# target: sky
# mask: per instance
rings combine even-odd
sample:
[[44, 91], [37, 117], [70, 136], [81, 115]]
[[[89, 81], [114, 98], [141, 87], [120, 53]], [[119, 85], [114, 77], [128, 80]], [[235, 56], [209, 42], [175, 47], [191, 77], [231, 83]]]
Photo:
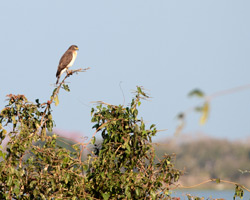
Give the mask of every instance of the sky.
[[[92, 1], [80, 0], [68, 1], [64, 0], [44, 1], [14, 1], [0, 1], [0, 51], [1, 59], [0, 70], [0, 109], [4, 108], [7, 94], [24, 94], [29, 100], [34, 102], [38, 98], [42, 102], [48, 100], [53, 90], [56, 79], [55, 75], [60, 58], [70, 45], [74, 44], [79, 47], [78, 57], [71, 69], [91, 67], [87, 72], [72, 76], [67, 81], [72, 92], [61, 91], [59, 98], [60, 103], [57, 107], [53, 106], [53, 115], [56, 125], [55, 130], [70, 133], [74, 132], [87, 137], [91, 137], [93, 133], [90, 112], [94, 101], [102, 101], [112, 104], [121, 104], [128, 105], [133, 97], [132, 91], [138, 86], [143, 86], [152, 98], [148, 101], [142, 102], [139, 113], [148, 124], [156, 124], [158, 129], [168, 129], [163, 132], [159, 132], [155, 139], [160, 139], [173, 136], [178, 122], [176, 118], [177, 114], [201, 103], [201, 101], [187, 96], [190, 91], [196, 88], [200, 89], [208, 95], [233, 88], [250, 84], [250, 27], [249, 23], [250, 15], [249, 9], [250, 1], [214, 0], [205, 1], [195, 0], [181, 0], [177, 1], [163, 0]], [[243, 140], [250, 136], [250, 89], [248, 89], [214, 98], [211, 103], [211, 111], [207, 123], [201, 127], [199, 123], [199, 113], [189, 113], [183, 133], [190, 134], [201, 133], [213, 137], [232, 140]]]

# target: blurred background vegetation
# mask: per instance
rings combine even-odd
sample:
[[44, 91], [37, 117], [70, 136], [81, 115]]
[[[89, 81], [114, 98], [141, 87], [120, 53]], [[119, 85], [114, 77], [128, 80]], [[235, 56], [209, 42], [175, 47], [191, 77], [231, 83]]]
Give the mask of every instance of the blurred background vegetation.
[[[156, 154], [160, 157], [166, 153], [176, 153], [176, 168], [185, 170], [185, 174], [181, 178], [180, 183], [185, 186], [189, 186], [194, 185], [211, 178], [218, 178], [242, 184], [250, 188], [250, 173], [246, 171], [250, 170], [250, 147], [249, 145], [250, 139], [242, 141], [231, 141], [224, 139], [220, 139], [210, 138], [204, 135], [190, 136], [192, 135], [183, 135], [177, 137], [156, 143], [155, 146]], [[227, 189], [234, 187], [230, 184], [222, 184], [205, 184], [200, 186], [200, 188]]]

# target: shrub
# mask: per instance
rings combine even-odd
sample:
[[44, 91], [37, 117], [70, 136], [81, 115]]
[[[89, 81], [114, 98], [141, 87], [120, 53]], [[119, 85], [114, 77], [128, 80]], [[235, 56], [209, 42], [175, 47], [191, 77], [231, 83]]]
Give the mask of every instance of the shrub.
[[[58, 94], [61, 87], [69, 92], [69, 86], [64, 84], [64, 80], [60, 84], [53, 92], [50, 100], [45, 103], [40, 103], [38, 99], [33, 103], [29, 102], [24, 95], [8, 95], [8, 103], [4, 109], [0, 112], [0, 139], [1, 145], [7, 136], [7, 140], [6, 150], [1, 149], [0, 154], [2, 160], [0, 164], [0, 198], [3, 199], [163, 199], [170, 198], [170, 189], [171, 184], [179, 179], [181, 172], [175, 169], [172, 161], [173, 156], [167, 155], [161, 160], [156, 158], [152, 145], [151, 138], [158, 132], [154, 124], [147, 129], [143, 119], [138, 117], [138, 109], [142, 99], [147, 99], [148, 97], [143, 91], [141, 87], [137, 87], [136, 93], [129, 107], [111, 105], [102, 103], [92, 110], [95, 133], [100, 132], [103, 139], [101, 146], [95, 146], [95, 150], [93, 154], [89, 154], [85, 161], [82, 161], [82, 151], [89, 143], [72, 145], [75, 150], [75, 153], [59, 146], [56, 142], [58, 138], [55, 134], [51, 135], [45, 134], [52, 131], [54, 124], [51, 107], [52, 103], [58, 104]], [[78, 71], [74, 71], [65, 76], [67, 77]], [[93, 136], [92, 143], [95, 144], [95, 137]]]

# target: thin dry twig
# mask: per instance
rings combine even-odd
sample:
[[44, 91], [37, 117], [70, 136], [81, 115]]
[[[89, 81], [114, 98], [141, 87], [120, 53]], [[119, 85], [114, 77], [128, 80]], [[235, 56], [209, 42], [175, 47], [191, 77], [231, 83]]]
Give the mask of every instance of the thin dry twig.
[[[207, 183], [211, 182], [215, 182], [218, 180], [216, 179], [211, 179], [204, 181], [195, 185], [189, 186], [183, 186], [182, 184], [178, 184], [176, 188], [182, 188], [187, 189], [194, 188]], [[244, 185], [238, 184], [240, 183], [225, 180], [221, 180], [220, 178], [219, 182], [231, 184], [240, 186], [241, 187], [247, 191], [250, 192], [250, 189], [246, 188]]]
[[101, 101], [91, 101], [90, 103], [96, 104], [100, 105], [101, 104], [114, 107], [119, 107], [115, 105], [114, 105]]
[[47, 101], [47, 105], [44, 111], [44, 113], [42, 117], [40, 127], [38, 129], [42, 127], [44, 124], [45, 123], [44, 118], [50, 106], [54, 100], [56, 96], [57, 96], [59, 92], [62, 87], [62, 86], [65, 82], [65, 81], [67, 78], [75, 73], [81, 72], [85, 72], [91, 68], [89, 66], [88, 68], [82, 69], [82, 68], [74, 70], [68, 70], [68, 72], [66, 76], [64, 78], [59, 84], [57, 87], [56, 91], [52, 94], [51, 99]]

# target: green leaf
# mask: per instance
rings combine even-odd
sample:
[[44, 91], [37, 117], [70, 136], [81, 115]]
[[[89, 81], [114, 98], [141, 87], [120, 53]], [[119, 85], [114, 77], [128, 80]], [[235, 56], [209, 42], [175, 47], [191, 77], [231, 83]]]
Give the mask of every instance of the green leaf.
[[236, 185], [235, 192], [233, 199], [237, 198], [235, 197], [240, 197], [242, 199], [244, 194], [244, 190], [240, 187], [242, 186]]
[[190, 97], [191, 97], [195, 96], [200, 98], [204, 97], [204, 93], [200, 90], [199, 89], [195, 89], [191, 91], [188, 95]]
[[14, 115], [13, 114], [12, 119], [13, 124], [16, 124], [16, 119]]
[[177, 117], [179, 120], [183, 120], [185, 118], [185, 114], [183, 113], [179, 113], [177, 116]]
[[55, 103], [55, 105], [56, 107], [59, 103], [58, 95], [56, 95], [54, 99]]
[[102, 193], [102, 196], [104, 200], [108, 200], [110, 196], [110, 194], [106, 192], [107, 193]]
[[95, 110], [94, 108], [91, 108], [91, 115], [92, 117]]
[[7, 133], [7, 132], [4, 128], [2, 131], [2, 135], [6, 135]]
[[135, 117], [135, 120], [138, 114], [138, 110], [136, 109], [134, 109], [133, 113]]
[[51, 132], [52, 132], [53, 125], [53, 121], [52, 120], [48, 120], [46, 124], [48, 126], [46, 126], [48, 131]]
[[151, 130], [153, 128], [157, 125], [154, 124], [153, 123], [150, 127]]
[[37, 189], [34, 189], [33, 192], [34, 197], [38, 197], [37, 196], [39, 193]]
[[20, 184], [19, 180], [14, 180], [14, 186], [15, 184], [14, 189], [14, 193], [17, 195], [19, 195], [20, 191]]
[[83, 166], [83, 170], [86, 171], [88, 170], [88, 165], [84, 164]]
[[209, 109], [210, 111], [209, 107], [209, 103], [207, 102], [205, 102], [203, 106], [202, 113], [202, 115], [200, 119], [200, 124], [202, 125], [206, 123], [209, 113]]
[[12, 182], [12, 175], [8, 175], [7, 180], [7, 186], [11, 186]]
[[140, 190], [137, 186], [136, 191], [136, 195], [139, 196], [140, 194]]
[[137, 89], [139, 93], [142, 93], [141, 87], [137, 86]]
[[63, 84], [63, 89], [68, 92], [70, 92], [69, 86], [65, 84]]
[[50, 112], [48, 115], [48, 119], [51, 120], [52, 120], [52, 116]]
[[65, 183], [68, 184], [70, 178], [69, 174], [67, 174], [65, 179]]
[[68, 158], [70, 157], [66, 157], [63, 159], [63, 163], [66, 164], [68, 163], [70, 159]]
[[96, 139], [95, 136], [91, 139], [91, 143], [94, 144], [95, 144]]
[[44, 138], [46, 137], [46, 128], [42, 128], [41, 132], [41, 136], [44, 142]]
[[155, 200], [156, 198], [156, 194], [152, 189], [150, 193], [152, 199]]

